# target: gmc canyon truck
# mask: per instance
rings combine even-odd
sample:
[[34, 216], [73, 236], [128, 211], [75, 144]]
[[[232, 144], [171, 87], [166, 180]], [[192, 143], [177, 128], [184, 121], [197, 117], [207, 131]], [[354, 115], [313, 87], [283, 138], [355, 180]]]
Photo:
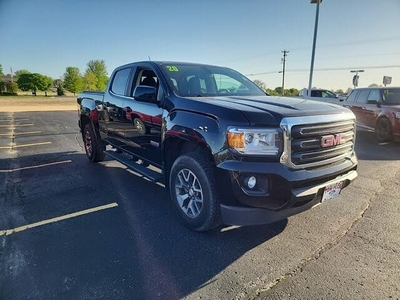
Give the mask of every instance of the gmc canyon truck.
[[84, 92], [78, 95], [79, 124], [87, 157], [92, 162], [102, 161], [106, 155], [118, 161], [154, 182], [164, 183], [177, 214], [186, 226], [197, 231], [208, 231], [222, 223], [232, 225], [250, 225], [271, 223], [304, 211], [336, 196], [357, 177], [357, 159], [354, 151], [355, 135], [355, 116], [349, 109], [336, 105], [300, 99], [270, 97], [246, 77], [229, 68], [190, 63], [146, 61], [128, 64], [117, 68], [113, 71], [105, 92]]

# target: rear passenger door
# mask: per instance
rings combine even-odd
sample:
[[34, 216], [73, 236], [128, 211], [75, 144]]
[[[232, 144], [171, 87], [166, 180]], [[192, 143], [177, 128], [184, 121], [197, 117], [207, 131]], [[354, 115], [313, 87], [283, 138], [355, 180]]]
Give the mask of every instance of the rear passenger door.
[[378, 89], [371, 89], [369, 93], [367, 98], [367, 102], [365, 106], [364, 119], [365, 117], [365, 125], [369, 128], [375, 128], [376, 120], [381, 110], [381, 105], [380, 105], [382, 101], [381, 96], [381, 91]]
[[109, 88], [105, 92], [100, 115], [99, 121], [105, 125], [101, 127], [106, 128], [107, 137], [110, 142], [118, 145], [123, 142], [124, 136], [124, 132], [127, 122], [126, 115], [123, 109], [123, 104], [125, 100], [130, 76], [132, 69], [131, 67], [126, 67], [115, 71]]
[[367, 89], [363, 89], [365, 90], [360, 90], [353, 104], [353, 108], [352, 110], [356, 116], [356, 121], [358, 126], [364, 128], [368, 128], [368, 120], [367, 116], [368, 114], [366, 106], [367, 106], [367, 99], [370, 91]]

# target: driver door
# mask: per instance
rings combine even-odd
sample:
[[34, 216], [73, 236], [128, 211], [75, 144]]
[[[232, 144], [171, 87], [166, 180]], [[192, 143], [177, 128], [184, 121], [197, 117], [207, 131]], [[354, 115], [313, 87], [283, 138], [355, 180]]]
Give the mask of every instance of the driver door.
[[[161, 157], [161, 137], [162, 115], [163, 110], [161, 106], [162, 100], [164, 93], [158, 77], [152, 69], [146, 66], [137, 66], [136, 73], [133, 79], [132, 86], [129, 92], [129, 96], [125, 98], [123, 106], [126, 116], [130, 121], [129, 130], [124, 131], [124, 136], [131, 152], [137, 156], [151, 163], [161, 166], [162, 162]], [[153, 86], [156, 90], [157, 100], [147, 100], [147, 101], [135, 99], [133, 95], [137, 86]]]

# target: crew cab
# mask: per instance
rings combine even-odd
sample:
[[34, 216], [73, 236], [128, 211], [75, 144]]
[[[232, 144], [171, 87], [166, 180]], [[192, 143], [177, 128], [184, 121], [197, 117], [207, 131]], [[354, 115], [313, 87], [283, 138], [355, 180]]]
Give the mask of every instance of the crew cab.
[[400, 87], [372, 87], [368, 88], [358, 88], [353, 90], [345, 101], [343, 105], [352, 110], [356, 117], [357, 128], [363, 130], [370, 130], [376, 132], [376, 138], [378, 142], [386, 142], [400, 136]]
[[268, 96], [250, 80], [232, 69], [208, 65], [178, 62], [162, 62], [147, 61], [129, 64], [116, 68], [110, 78], [105, 92], [83, 92], [77, 97], [80, 128], [87, 157], [92, 162], [103, 161], [105, 154], [151, 180], [165, 185], [177, 214], [186, 226], [197, 231], [207, 231], [222, 223], [234, 225], [247, 225], [271, 223], [306, 210], [335, 197], [357, 177], [357, 159], [354, 151], [355, 131], [355, 116], [350, 110], [336, 105], [291, 98], [278, 98]]

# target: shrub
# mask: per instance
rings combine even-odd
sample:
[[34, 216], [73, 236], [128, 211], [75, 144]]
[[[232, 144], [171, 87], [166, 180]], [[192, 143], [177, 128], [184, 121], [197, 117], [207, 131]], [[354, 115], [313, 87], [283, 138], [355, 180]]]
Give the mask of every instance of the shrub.
[[57, 89], [57, 96], [61, 96], [65, 95], [65, 94], [64, 90], [62, 86], [58, 86]]

